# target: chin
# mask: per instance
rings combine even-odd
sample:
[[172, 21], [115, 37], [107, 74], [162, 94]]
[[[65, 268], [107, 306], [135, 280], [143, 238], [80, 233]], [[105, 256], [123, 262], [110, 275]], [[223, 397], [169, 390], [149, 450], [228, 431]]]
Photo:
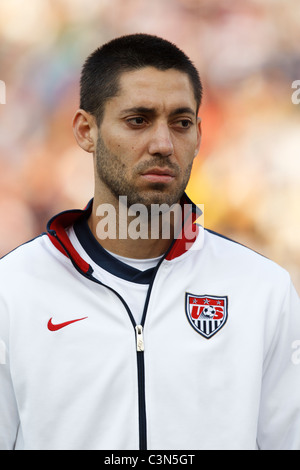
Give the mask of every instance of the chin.
[[136, 192], [131, 198], [128, 194], [128, 206], [137, 203], [142, 204], [149, 208], [154, 204], [158, 205], [167, 204], [170, 208], [174, 204], [178, 202], [181, 198], [183, 191], [181, 192], [171, 193], [165, 190], [165, 186], [164, 188], [156, 188], [150, 191], [144, 191]]

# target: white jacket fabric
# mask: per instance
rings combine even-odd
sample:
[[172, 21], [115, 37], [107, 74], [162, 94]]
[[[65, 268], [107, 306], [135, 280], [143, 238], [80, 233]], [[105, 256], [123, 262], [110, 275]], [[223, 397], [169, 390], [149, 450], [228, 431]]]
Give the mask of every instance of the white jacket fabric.
[[[76, 251], [70, 241], [66, 228], [92, 208], [90, 204], [85, 211], [66, 211], [53, 218], [48, 224], [48, 232], [14, 250], [0, 261], [0, 449], [53, 450], [86, 450], [90, 449], [123, 450], [153, 449], [160, 450], [253, 450], [257, 449], [300, 450], [300, 370], [298, 349], [300, 341], [300, 301], [287, 272], [271, 261], [245, 247], [198, 226], [194, 238], [187, 241], [184, 236], [178, 238], [153, 272], [140, 325], [136, 325], [130, 309], [119, 293], [96, 278], [90, 265]], [[196, 219], [193, 215], [185, 224], [191, 224]]]

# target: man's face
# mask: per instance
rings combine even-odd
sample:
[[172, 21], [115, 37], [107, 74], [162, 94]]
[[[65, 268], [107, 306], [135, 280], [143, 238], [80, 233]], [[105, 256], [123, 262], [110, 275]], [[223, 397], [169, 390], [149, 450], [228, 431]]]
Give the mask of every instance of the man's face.
[[196, 114], [196, 103], [191, 83], [187, 74], [174, 70], [160, 71], [152, 67], [147, 67], [139, 70], [123, 73], [120, 79], [120, 89], [118, 94], [106, 103], [103, 120], [99, 130], [96, 151], [96, 188], [107, 201], [112, 201], [112, 197], [127, 196], [128, 205], [140, 203], [147, 205], [165, 203], [171, 205], [178, 202], [184, 191], [189, 179], [193, 161], [198, 152], [200, 144], [200, 124]]

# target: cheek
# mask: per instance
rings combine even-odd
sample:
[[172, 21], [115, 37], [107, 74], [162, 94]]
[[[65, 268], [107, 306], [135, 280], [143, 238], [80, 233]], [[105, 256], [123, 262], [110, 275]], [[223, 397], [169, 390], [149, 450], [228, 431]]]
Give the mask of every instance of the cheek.
[[185, 162], [187, 163], [193, 160], [195, 156], [195, 152], [197, 148], [197, 142], [196, 133], [193, 132], [189, 135], [182, 137], [182, 135], [173, 135], [173, 145], [175, 154], [183, 163]]
[[125, 159], [123, 160], [129, 161], [129, 159], [133, 159], [138, 147], [135, 142], [130, 142], [128, 138], [124, 138], [124, 136], [117, 134], [114, 136], [112, 136], [106, 139], [105, 144], [111, 153], [119, 156], [123, 158]]
[[103, 139], [104, 144], [110, 153], [114, 154], [118, 154], [121, 146], [120, 141], [117, 136], [115, 137], [109, 137], [105, 139]]
[[194, 147], [189, 149], [186, 147], [182, 149], [182, 150], [178, 156], [178, 163], [184, 173], [185, 173], [191, 170], [195, 157], [195, 149]]

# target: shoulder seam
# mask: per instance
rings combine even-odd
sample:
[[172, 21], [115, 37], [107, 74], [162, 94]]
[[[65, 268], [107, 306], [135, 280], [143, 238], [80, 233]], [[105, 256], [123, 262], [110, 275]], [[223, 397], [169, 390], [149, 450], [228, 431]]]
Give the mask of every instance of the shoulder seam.
[[254, 253], [255, 253], [266, 259], [270, 259], [266, 257], [266, 256], [259, 252], [239, 242], [221, 234], [210, 229], [205, 228], [205, 230], [213, 235], [217, 236], [226, 240], [230, 242], [234, 243], [251, 251]]
[[0, 256], [0, 261], [10, 254], [12, 253], [19, 248], [26, 245], [39, 238], [47, 234], [46, 232], [42, 232], [42, 233], [31, 239], [17, 246], [1, 257]]

